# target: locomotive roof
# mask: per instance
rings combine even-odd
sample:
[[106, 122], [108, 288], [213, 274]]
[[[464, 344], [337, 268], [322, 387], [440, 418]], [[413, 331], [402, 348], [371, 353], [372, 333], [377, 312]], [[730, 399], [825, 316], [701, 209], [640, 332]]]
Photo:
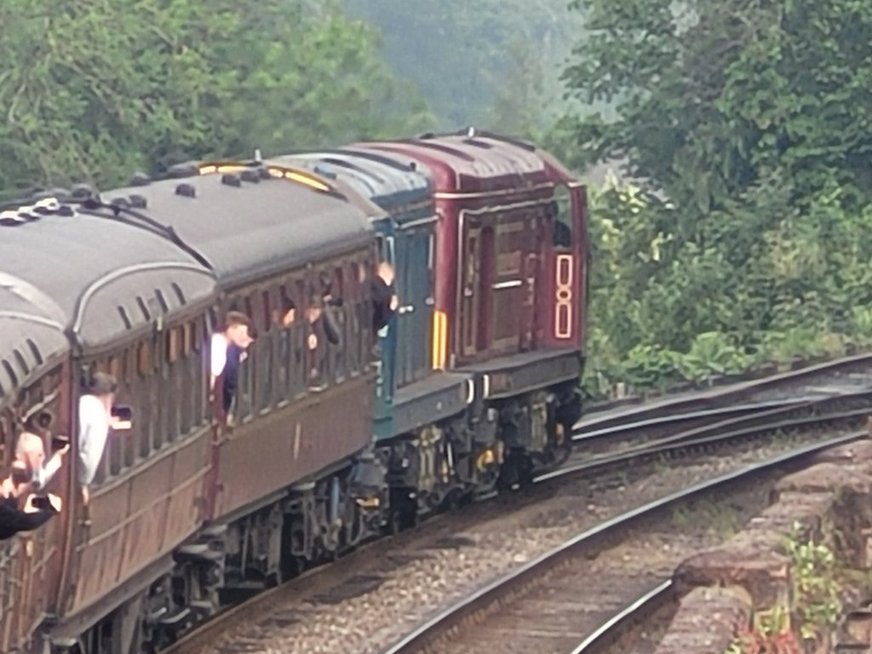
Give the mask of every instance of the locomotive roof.
[[[67, 330], [86, 349], [97, 348], [172, 312], [203, 301], [216, 292], [212, 272], [163, 234], [126, 219], [101, 217], [81, 210], [72, 215], [45, 214], [37, 220], [0, 227], [0, 264], [8, 281], [2, 303], [4, 310], [17, 311], [15, 297], [22, 297], [39, 309], [41, 315], [28, 308], [31, 324], [39, 315], [43, 324], [47, 318], [61, 330]], [[50, 352], [57, 347], [53, 331], [38, 349]], [[1, 352], [8, 352], [5, 340]]]
[[180, 237], [208, 259], [223, 285], [239, 284], [279, 269], [342, 251], [371, 238], [371, 230], [365, 212], [340, 194], [318, 190], [307, 184], [274, 177], [264, 168], [260, 171], [250, 170], [251, 175], [241, 176], [234, 173], [210, 174], [151, 182], [146, 185], [116, 190], [103, 195], [108, 200], [140, 196], [146, 200], [149, 214], [159, 221], [172, 227]]
[[[300, 153], [276, 157], [276, 162], [301, 165], [317, 173], [342, 179], [358, 193], [368, 198], [387, 211], [396, 211], [400, 208], [432, 203], [431, 185], [428, 177], [417, 169], [417, 163], [394, 156], [389, 153], [359, 149], [344, 149], [315, 152]], [[411, 218], [406, 214], [395, 214], [394, 218], [400, 222]]]
[[490, 134], [472, 134], [427, 135], [414, 139], [389, 142], [366, 143], [361, 146], [398, 153], [418, 160], [429, 168], [436, 183], [437, 193], [480, 193], [538, 186], [564, 180], [563, 171], [557, 170], [551, 165], [550, 156], [527, 143]]

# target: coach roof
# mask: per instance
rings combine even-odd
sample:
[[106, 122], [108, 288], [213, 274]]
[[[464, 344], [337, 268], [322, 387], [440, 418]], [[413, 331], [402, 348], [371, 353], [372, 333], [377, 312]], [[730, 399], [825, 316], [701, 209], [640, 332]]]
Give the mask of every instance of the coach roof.
[[178, 236], [208, 259], [223, 285], [242, 283], [284, 268], [343, 251], [372, 237], [365, 213], [341, 195], [316, 190], [304, 184], [259, 174], [253, 168], [250, 175], [241, 176], [234, 173], [212, 174], [152, 182], [147, 185], [117, 190], [104, 194], [104, 199], [108, 201], [138, 196], [146, 201], [148, 214], [159, 222], [171, 226]]
[[278, 157], [274, 161], [305, 166], [313, 171], [342, 179], [358, 193], [368, 198], [386, 210], [394, 211], [401, 207], [431, 203], [431, 185], [428, 177], [416, 168], [416, 163], [384, 152], [355, 149], [338, 150], [303, 153]]
[[[16, 296], [39, 310], [30, 312], [32, 322], [51, 323], [68, 332], [86, 349], [97, 348], [140, 328], [146, 328], [166, 314], [206, 300], [215, 294], [215, 281], [210, 271], [166, 236], [120, 217], [99, 217], [80, 210], [73, 215], [44, 215], [37, 220], [0, 227], [0, 261], [6, 280], [2, 306], [4, 310], [23, 311], [16, 304]], [[51, 342], [46, 347], [49, 352], [57, 346]]]

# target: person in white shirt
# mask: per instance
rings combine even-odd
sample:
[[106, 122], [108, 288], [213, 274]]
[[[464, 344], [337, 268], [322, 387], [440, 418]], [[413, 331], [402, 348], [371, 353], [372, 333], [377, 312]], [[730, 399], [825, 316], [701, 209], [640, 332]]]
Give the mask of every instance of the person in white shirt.
[[24, 425], [24, 430], [19, 436], [16, 448], [16, 459], [24, 463], [31, 475], [31, 484], [33, 489], [37, 490], [45, 487], [61, 467], [64, 457], [69, 450], [69, 444], [54, 452], [51, 458], [46, 463], [45, 446], [45, 440], [49, 435], [53, 416], [47, 411], [40, 411], [27, 418]]
[[90, 496], [90, 488], [102, 459], [110, 428], [118, 430], [129, 429], [129, 425], [112, 416], [112, 408], [117, 387], [117, 382], [114, 376], [97, 371], [93, 376], [86, 392], [79, 399], [78, 470], [78, 480], [82, 490], [84, 504], [88, 504]]
[[222, 407], [225, 415], [229, 414], [236, 391], [238, 376], [238, 367], [247, 357], [246, 351], [253, 341], [251, 321], [245, 314], [235, 311], [231, 311], [226, 315], [224, 328], [220, 331], [213, 334], [210, 346], [210, 402], [215, 400], [215, 388], [218, 378], [222, 376]]

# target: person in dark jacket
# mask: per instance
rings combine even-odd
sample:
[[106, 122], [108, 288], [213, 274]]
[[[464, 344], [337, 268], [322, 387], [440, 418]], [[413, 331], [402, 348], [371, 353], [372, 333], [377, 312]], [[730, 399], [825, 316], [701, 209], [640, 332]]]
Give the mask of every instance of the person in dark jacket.
[[22, 531], [31, 531], [43, 525], [53, 516], [60, 512], [62, 505], [62, 500], [54, 495], [40, 496], [32, 494], [28, 497], [23, 508], [18, 507], [20, 495], [29, 486], [30, 474], [23, 463], [16, 461], [1, 475], [0, 488], [0, 540], [5, 540]]
[[398, 307], [398, 299], [394, 287], [394, 272], [392, 266], [385, 261], [378, 265], [377, 274], [372, 277], [370, 283], [373, 308], [373, 329], [377, 332], [381, 331], [390, 321]]

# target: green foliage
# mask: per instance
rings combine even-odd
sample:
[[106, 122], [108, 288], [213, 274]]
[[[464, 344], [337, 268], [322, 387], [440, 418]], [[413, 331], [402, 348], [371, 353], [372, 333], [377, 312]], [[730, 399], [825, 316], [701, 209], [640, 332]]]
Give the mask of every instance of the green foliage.
[[753, 619], [753, 625], [749, 628], [745, 627], [738, 630], [736, 637], [727, 649], [725, 654], [801, 654], [802, 650], [793, 633], [790, 629], [789, 613], [783, 607], [775, 607], [769, 610], [756, 612]]
[[872, 40], [872, 4], [861, 0], [762, 2], [751, 0], [574, 0], [574, 6], [587, 17], [588, 36], [577, 44], [574, 61], [564, 76], [573, 94], [585, 101], [617, 101], [618, 120], [567, 118], [564, 128], [572, 135], [576, 150], [590, 156], [628, 157], [635, 175], [651, 180], [684, 208], [703, 214], [722, 209], [749, 188], [774, 177], [791, 180], [790, 203], [812, 200], [835, 186], [843, 190], [843, 201], [855, 209], [869, 201], [872, 107], [869, 92], [872, 74], [868, 45]]
[[839, 595], [840, 587], [836, 578], [836, 560], [832, 551], [825, 545], [815, 543], [812, 539], [803, 542], [798, 539], [799, 525], [794, 525], [794, 532], [786, 544], [787, 553], [791, 559], [791, 579], [793, 587], [794, 605], [799, 617], [801, 634], [805, 638], [813, 637], [824, 630], [835, 627], [842, 613], [842, 605]]
[[415, 127], [427, 118], [421, 104], [391, 77], [378, 56], [379, 41], [372, 28], [342, 16], [335, 1], [320, 3], [317, 9], [306, 0], [95, 0], [4, 0], [0, 5], [0, 59], [0, 103], [6, 114], [0, 129], [0, 186], [12, 190], [40, 181], [54, 184], [83, 179], [117, 184], [136, 168], [152, 169], [191, 158], [213, 155], [251, 155], [255, 147], [271, 150], [334, 143]]
[[526, 136], [550, 125], [560, 112], [566, 108], [559, 76], [573, 43], [583, 32], [583, 17], [568, 10], [566, 0], [545, 0], [535, 3], [518, 0], [441, 0], [437, 2], [409, 2], [405, 0], [345, 0], [349, 11], [370, 21], [381, 29], [385, 44], [385, 56], [395, 72], [418, 85], [438, 118], [438, 129], [455, 129], [470, 125]]
[[661, 387], [678, 380], [701, 382], [713, 376], [735, 373], [764, 362], [837, 355], [850, 346], [868, 346], [872, 341], [872, 314], [869, 310], [872, 289], [867, 253], [872, 253], [872, 207], [854, 210], [840, 206], [838, 193], [822, 194], [802, 209], [786, 206], [774, 186], [766, 201], [756, 201], [762, 211], [752, 213], [739, 205], [701, 217], [689, 226], [674, 205], [631, 185], [621, 185], [612, 180], [603, 189], [590, 193], [593, 260], [586, 389], [594, 395], [606, 392], [618, 381], [639, 388]]

